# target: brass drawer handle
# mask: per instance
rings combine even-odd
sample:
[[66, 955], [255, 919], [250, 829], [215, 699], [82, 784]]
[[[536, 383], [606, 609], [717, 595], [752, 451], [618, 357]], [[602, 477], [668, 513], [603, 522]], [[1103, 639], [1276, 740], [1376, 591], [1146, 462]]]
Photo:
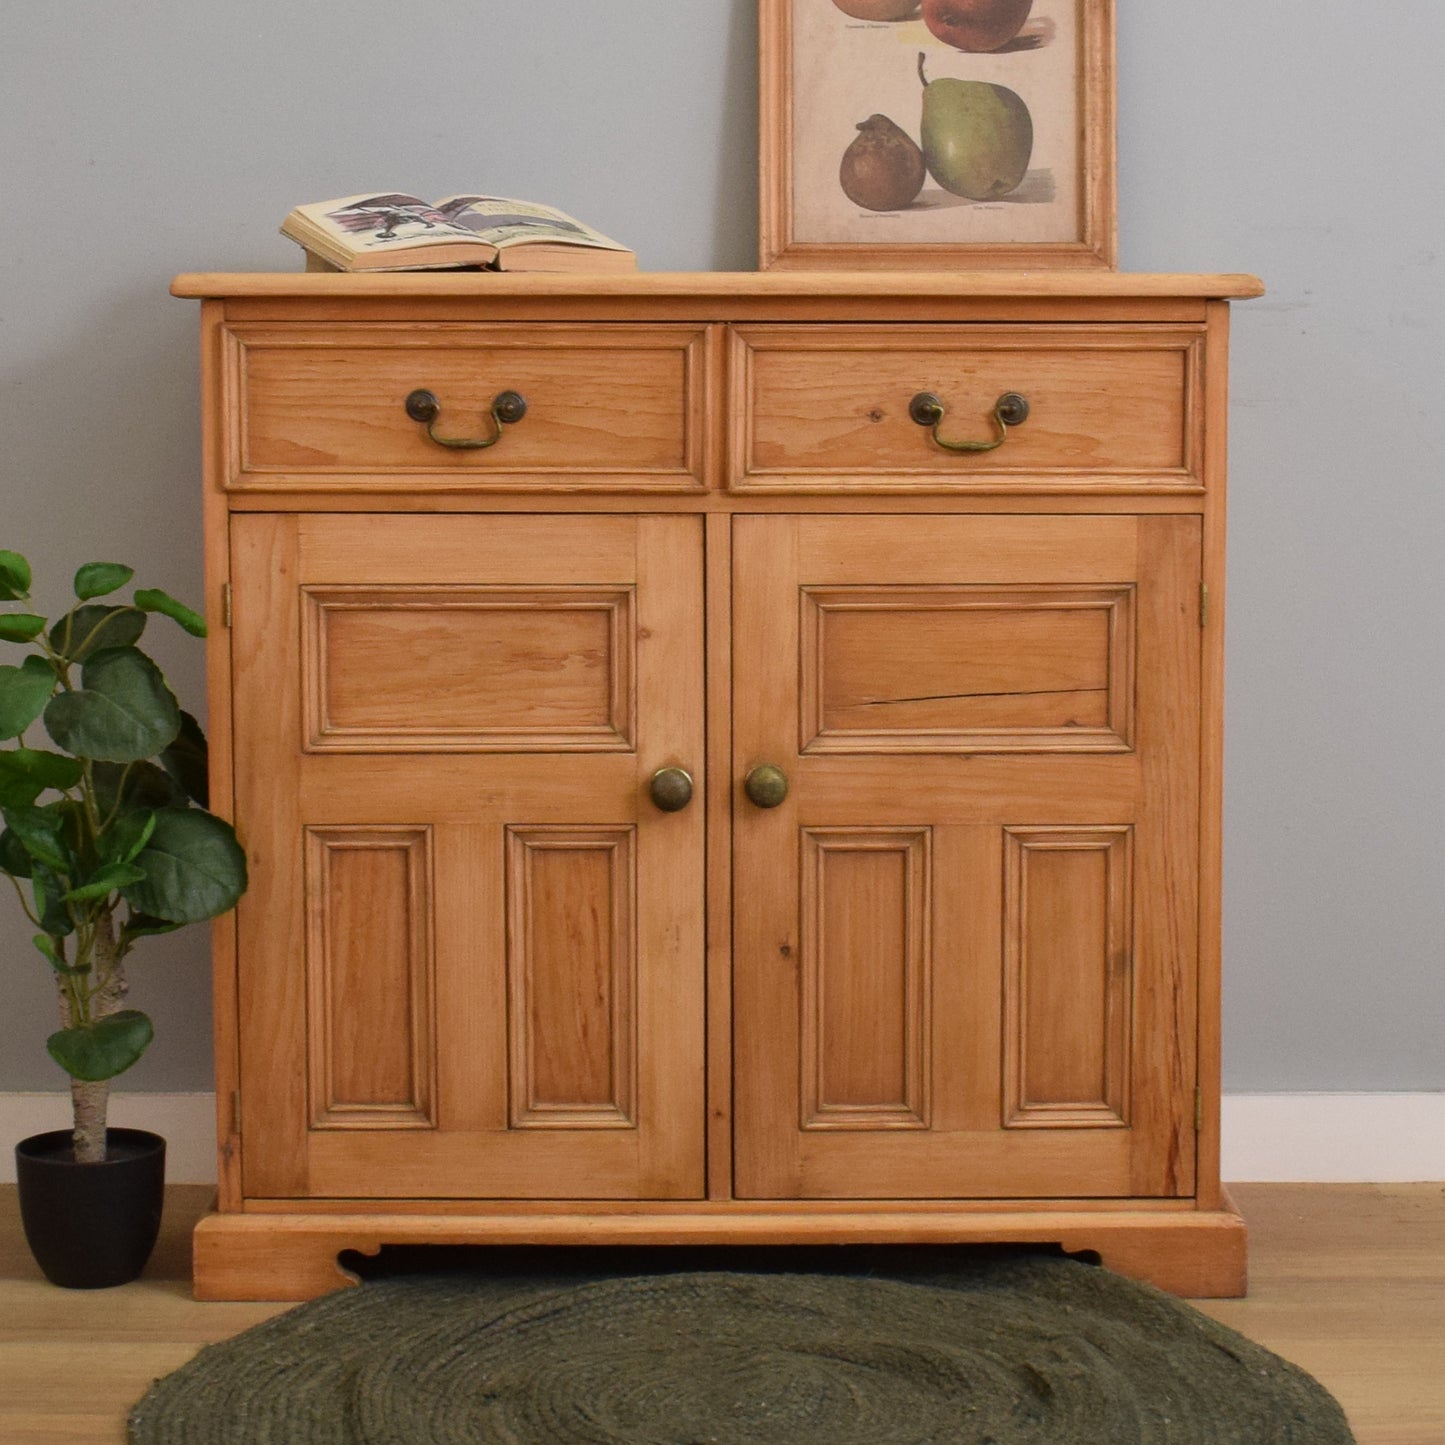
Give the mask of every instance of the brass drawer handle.
[[763, 764], [754, 768], [745, 776], [744, 789], [751, 802], [760, 809], [771, 809], [780, 806], [787, 796], [789, 788], [788, 779], [782, 768], [772, 764]]
[[437, 435], [435, 427], [442, 406], [436, 394], [427, 389], [416, 389], [408, 395], [405, 402], [405, 410], [412, 420], [426, 424], [428, 438], [445, 448], [466, 450], [490, 448], [502, 439], [503, 426], [519, 422], [526, 415], [527, 405], [525, 398], [515, 391], [505, 391], [498, 394], [492, 403], [490, 413], [495, 429], [493, 436], [479, 438], [450, 438]]
[[1029, 415], [1029, 403], [1023, 395], [1015, 392], [1006, 393], [998, 398], [991, 415], [999, 430], [998, 439], [991, 441], [950, 441], [940, 437], [938, 429], [945, 415], [943, 403], [936, 394], [925, 392], [916, 395], [910, 403], [909, 412], [911, 419], [920, 426], [932, 428], [933, 438], [938, 445], [948, 450], [958, 452], [984, 452], [999, 448], [1007, 439], [1009, 427], [1022, 424]]
[[681, 767], [668, 767], [659, 770], [651, 777], [649, 789], [652, 802], [661, 811], [670, 813], [679, 811], [687, 807], [693, 796], [694, 787], [691, 775]]

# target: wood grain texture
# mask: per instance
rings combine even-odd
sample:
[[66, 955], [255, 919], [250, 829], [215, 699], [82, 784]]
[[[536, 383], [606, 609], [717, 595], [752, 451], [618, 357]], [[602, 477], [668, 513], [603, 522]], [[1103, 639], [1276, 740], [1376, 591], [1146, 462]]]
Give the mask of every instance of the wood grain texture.
[[1127, 1127], [1130, 1114], [1133, 974], [1132, 830], [1127, 826], [1106, 828], [1006, 828], [1004, 896], [1005, 1127]]
[[739, 792], [732, 778], [731, 718], [732, 560], [731, 517], [711, 515], [705, 519], [705, 676], [707, 771], [710, 784], [704, 791], [706, 830], [707, 1047], [706, 1060], [707, 1152], [707, 1192], [709, 1200], [730, 1199], [733, 1193], [732, 859], [731, 848], [733, 803]]
[[422, 587], [309, 587], [305, 589], [303, 671], [308, 751], [389, 752], [631, 750], [633, 745], [634, 600], [629, 588]]
[[809, 829], [802, 830], [801, 898], [802, 996], [800, 1007], [801, 1124], [804, 1129], [930, 1127], [929, 1093], [933, 1072], [930, 1031], [932, 876], [930, 837], [927, 829]]
[[1201, 748], [1199, 907], [1199, 1041], [1198, 1058], [1199, 1116], [1197, 1192], [1202, 1207], [1214, 1207], [1219, 1199], [1220, 1101], [1222, 1082], [1222, 888], [1226, 571], [1225, 560], [1227, 493], [1228, 377], [1229, 307], [1224, 304], [1210, 303], [1205, 378], [1204, 449], [1207, 503], [1201, 520], [1204, 596], [1201, 600]]
[[171, 295], [190, 298], [291, 298], [308, 299], [427, 298], [501, 300], [530, 297], [575, 302], [595, 297], [637, 300], [678, 297], [700, 302], [752, 296], [845, 299], [861, 296], [907, 297], [1132, 298], [1245, 298], [1264, 294], [1259, 278], [1244, 274], [1132, 273], [1098, 270], [1074, 272], [1048, 268], [1001, 270], [943, 268], [919, 273], [861, 269], [839, 272], [641, 272], [629, 275], [610, 275], [435, 272], [346, 274], [268, 273], [185, 273], [173, 278]]
[[404, 827], [307, 827], [305, 832], [308, 1004], [307, 1038], [311, 1128], [432, 1128], [436, 1127], [434, 885], [429, 829]]
[[[697, 519], [471, 518], [456, 522], [397, 517], [381, 530], [362, 518], [244, 516], [232, 524], [247, 565], [237, 568], [236, 642], [249, 704], [237, 814], [263, 846], [253, 851], [253, 886], [242, 908], [242, 1086], [247, 1102], [248, 1193], [256, 1196], [689, 1198], [703, 1190], [702, 1066], [703, 970], [701, 810], [664, 815], [647, 800], [647, 778], [667, 764], [702, 768], [702, 535]], [[446, 767], [424, 765], [427, 753], [377, 747], [342, 753], [307, 748], [302, 714], [303, 602], [319, 588], [374, 600], [381, 589], [512, 589], [504, 616], [574, 596], [584, 578], [628, 604], [601, 610], [627, 622], [624, 715], [635, 722], [627, 750], [559, 753], [544, 766], [524, 751], [449, 753]], [[398, 887], [417, 905], [416, 869], [353, 877], [343, 895], [326, 897], [316, 859], [310, 884], [302, 877], [300, 840], [308, 827], [317, 841], [426, 839], [430, 963], [419, 923], [397, 924]], [[495, 648], [450, 653], [451, 685], [461, 696], [494, 697]], [[296, 957], [303, 894], [309, 892], [316, 948], [351, 961], [313, 967], [309, 993]], [[412, 1049], [355, 1061], [371, 1034], [411, 1027]], [[310, 1058], [312, 1087], [329, 1091], [322, 1127], [313, 1127], [296, 1082]], [[338, 1083], [372, 1094], [340, 1130], [329, 1100]], [[392, 720], [358, 678], [348, 708], [381, 707], [358, 720], [375, 728]], [[539, 686], [515, 685], [523, 706], [549, 706], [545, 673]], [[594, 657], [603, 702], [616, 690], [617, 669]], [[422, 639], [397, 638], [429, 652], [428, 609], [420, 609]], [[435, 1067], [435, 1099], [415, 1081]], [[570, 652], [562, 648], [551, 665], [565, 676]], [[433, 1021], [425, 1039], [414, 1028], [422, 1013]], [[413, 1113], [398, 1128], [408, 1091]]]
[[[734, 327], [730, 364], [735, 402], [728, 482], [735, 491], [871, 490], [877, 492], [1060, 489], [1156, 491], [1199, 488], [1193, 397], [1200, 383], [1198, 331], [1111, 327], [1053, 330], [1043, 327], [875, 327]], [[1014, 391], [1027, 397], [1031, 412], [995, 450], [972, 453], [951, 452], [909, 416], [909, 403], [919, 393], [934, 393], [946, 411], [938, 432], [943, 441], [996, 441], [992, 412], [1000, 396]]]
[[[783, 806], [764, 811], [744, 806], [736, 820], [735, 1012], [738, 1191], [745, 1197], [1021, 1197], [1043, 1193], [1175, 1196], [1191, 1192], [1192, 1134], [1181, 1140], [1181, 1117], [1193, 1104], [1194, 1016], [1182, 1001], [1193, 986], [1195, 899], [1191, 889], [1197, 780], [1197, 620], [1181, 609], [1192, 555], [1197, 588], [1198, 527], [1194, 519], [936, 518], [925, 535], [906, 518], [739, 518], [735, 525], [735, 773], [766, 760], [782, 765], [792, 784]], [[1138, 624], [1126, 676], [1137, 679], [1137, 741], [1114, 755], [935, 756], [811, 753], [799, 750], [800, 685], [810, 659], [797, 598], [804, 586], [877, 595], [885, 589], [1016, 585], [1029, 590], [1103, 582], [1138, 594]], [[814, 830], [930, 828], [939, 887], [927, 923], [934, 959], [928, 1012], [933, 1102], [926, 1128], [907, 1128], [898, 1112], [880, 1111], [873, 1130], [799, 1128], [811, 1115], [797, 1080], [810, 1080], [817, 966], [805, 935], [799, 975], [797, 932], [818, 915], [805, 872]], [[891, 986], [899, 925], [897, 891], [860, 878], [843, 909], [861, 950], [851, 987], [861, 1006], [878, 1013]], [[1002, 841], [1012, 832], [1015, 844], [1127, 838], [1135, 880], [1055, 878], [1052, 889], [1005, 860]], [[1063, 1057], [1037, 1078], [1058, 1096], [1021, 1094], [1029, 1065], [1052, 1048]], [[860, 1080], [872, 1063], [866, 1030], [848, 1038]], [[1088, 1072], [1099, 1076], [1077, 1099], [1069, 1091]], [[1009, 997], [1007, 1019], [981, 1000]], [[972, 906], [961, 911], [949, 896], [963, 890]], [[1083, 935], [1096, 913], [1101, 939]], [[1038, 883], [1027, 904], [1022, 883]]]
[[[239, 398], [227, 482], [233, 489], [274, 490], [295, 482], [311, 488], [353, 491], [397, 472], [411, 475], [418, 487], [545, 490], [559, 486], [687, 491], [703, 486], [706, 384], [702, 333], [695, 328], [597, 327], [585, 329], [552, 324], [525, 329], [493, 326], [352, 326], [342, 335], [326, 327], [233, 328], [229, 334]], [[405, 400], [417, 388], [433, 392], [443, 408], [432, 429], [442, 438], [486, 439], [499, 431], [490, 415], [494, 397], [511, 390], [525, 397], [528, 412], [484, 449], [453, 449], [441, 445], [403, 409]]]
[[[1218, 1216], [1218, 802], [1226, 297], [1258, 293], [1254, 278], [877, 271], [854, 275], [191, 277], [176, 284], [203, 295], [209, 608], [231, 582], [236, 626], [211, 633], [215, 797], [236, 816], [256, 880], [215, 953], [222, 1205], [231, 1214], [573, 1221], [569, 1240], [622, 1212], [642, 1238], [774, 1228], [877, 1215], [902, 1238], [958, 1218], [1120, 1215], [1145, 1239], [1169, 1216]], [[585, 389], [593, 362], [623, 354], [594, 396], [639, 383], [645, 399], [615, 439], [637, 470], [587, 470], [603, 409], [583, 400], [575, 435], [548, 401], [534, 471], [413, 457], [417, 425], [376, 410], [399, 359], [534, 364]], [[1040, 408], [991, 458], [908, 459], [927, 434], [871, 395], [902, 368], [972, 391], [1026, 368]], [[317, 838], [426, 838], [431, 936], [383, 899], [415, 894], [416, 847], [380, 849], [325, 907], [300, 868], [307, 828]], [[234, 489], [258, 379], [266, 431], [284, 449], [292, 424], [321, 427], [315, 470], [292, 455]], [[307, 931], [374, 936], [375, 958], [306, 976], [297, 954]], [[759, 761], [782, 761], [795, 793], [770, 815], [743, 799], [741, 776]], [[666, 765], [692, 772], [697, 797], [678, 815], [653, 809], [646, 782]], [[334, 1095], [371, 1113], [375, 1126], [310, 1128], [312, 1100]], [[1210, 1277], [1239, 1276], [1243, 1238], [1231, 1224]], [[340, 1016], [321, 987], [370, 999], [360, 1018]], [[360, 1057], [366, 1017], [388, 1018], [375, 1058]], [[317, 377], [359, 376], [323, 405]], [[1200, 631], [1199, 581], [1210, 582], [1215, 616]]]
[[507, 828], [509, 1027], [511, 1049], [510, 1128], [636, 1126], [636, 993], [637, 989], [635, 828]]
[[[223, 350], [225, 316], [222, 302], [206, 301], [201, 304], [200, 343], [202, 504], [204, 536], [204, 597], [201, 609], [207, 620], [206, 679], [209, 808], [219, 816], [235, 823], [232, 709], [231, 567], [229, 517], [223, 486], [226, 393]], [[234, 910], [211, 921], [212, 1036], [216, 1098], [218, 1191], [221, 1208], [239, 1209], [243, 1193], [240, 1171], [237, 958], [237, 919]]]
[[309, 1299], [356, 1283], [336, 1259], [345, 1250], [374, 1255], [387, 1244], [466, 1245], [758, 1245], [877, 1244], [952, 1245], [976, 1243], [1058, 1244], [1068, 1252], [1092, 1251], [1110, 1268], [1177, 1294], [1197, 1297], [1238, 1295], [1244, 1290], [1244, 1225], [1233, 1209], [1152, 1214], [1096, 1212], [972, 1213], [944, 1208], [895, 1214], [883, 1208], [853, 1213], [755, 1212], [737, 1204], [683, 1213], [630, 1214], [605, 1212], [520, 1216], [479, 1212], [465, 1216], [373, 1215], [208, 1215], [195, 1232], [195, 1290], [197, 1299]]
[[802, 588], [801, 748], [806, 753], [1128, 751], [1132, 739], [1133, 595], [1130, 588], [927, 586]]

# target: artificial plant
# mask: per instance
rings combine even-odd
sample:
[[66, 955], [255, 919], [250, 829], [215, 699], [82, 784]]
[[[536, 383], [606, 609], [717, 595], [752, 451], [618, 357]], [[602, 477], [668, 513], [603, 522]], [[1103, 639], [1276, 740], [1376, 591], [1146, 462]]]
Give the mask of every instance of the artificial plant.
[[[62, 1027], [47, 1039], [47, 1051], [72, 1080], [75, 1158], [83, 1164], [105, 1160], [109, 1081], [135, 1064], [150, 1044], [154, 1027], [144, 1012], [126, 1007], [126, 960], [137, 940], [219, 915], [234, 906], [246, 887], [245, 857], [229, 824], [207, 811], [206, 742], [194, 717], [181, 709], [156, 662], [138, 647], [151, 613], [163, 614], [197, 637], [206, 634], [203, 618], [159, 589], [137, 589], [131, 602], [104, 601], [132, 581], [133, 569], [116, 563], [87, 563], [74, 575], [75, 604], [54, 621], [31, 610], [31, 567], [22, 555], [0, 549], [0, 603], [19, 603], [19, 608], [0, 607], [0, 641], [27, 649], [20, 661], [0, 660], [0, 870], [10, 877], [36, 933], [33, 941], [57, 982]], [[51, 746], [28, 744], [25, 734], [39, 723]]]

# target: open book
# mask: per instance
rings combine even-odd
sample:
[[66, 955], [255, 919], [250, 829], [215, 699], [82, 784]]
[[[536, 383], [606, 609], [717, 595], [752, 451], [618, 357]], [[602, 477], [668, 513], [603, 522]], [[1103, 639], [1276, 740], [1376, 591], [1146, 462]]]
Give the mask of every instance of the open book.
[[308, 269], [363, 270], [401, 270], [476, 267], [513, 271], [619, 272], [636, 270], [635, 253], [561, 212], [539, 204], [479, 195], [450, 196], [433, 204], [411, 195], [388, 193], [353, 196], [299, 206], [287, 216], [280, 230], [307, 250]]

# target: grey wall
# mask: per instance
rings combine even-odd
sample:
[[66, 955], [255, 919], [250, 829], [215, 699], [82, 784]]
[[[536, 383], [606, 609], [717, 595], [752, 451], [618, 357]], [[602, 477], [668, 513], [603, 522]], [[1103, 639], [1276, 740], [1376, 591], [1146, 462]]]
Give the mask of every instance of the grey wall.
[[[1226, 0], [1190, 7], [1120, 0], [1121, 263], [1128, 270], [1256, 270], [1272, 290], [1237, 310], [1233, 458], [1226, 900], [1226, 1078], [1232, 1090], [1445, 1088], [1442, 677], [1445, 290], [1440, 163], [1445, 6], [1375, 0], [1362, 24], [1321, 26], [1318, 4]], [[28, 552], [57, 603], [80, 560], [130, 560], [145, 581], [197, 600], [201, 565], [194, 307], [164, 294], [174, 271], [294, 269], [299, 253], [274, 230], [292, 204], [383, 185], [434, 195], [474, 187], [549, 200], [640, 246], [648, 269], [751, 269], [755, 253], [755, 0], [433, 0], [318, 3], [77, 0], [0, 8], [0, 544]], [[193, 928], [136, 954], [134, 1001], [157, 1017], [158, 1040], [124, 1086], [156, 1090], [206, 1088], [210, 1057], [205, 930]], [[0, 1090], [62, 1086], [42, 1049], [55, 1004], [17, 905], [0, 894]], [[200, 701], [200, 649], [175, 634], [161, 656], [182, 698]]]

